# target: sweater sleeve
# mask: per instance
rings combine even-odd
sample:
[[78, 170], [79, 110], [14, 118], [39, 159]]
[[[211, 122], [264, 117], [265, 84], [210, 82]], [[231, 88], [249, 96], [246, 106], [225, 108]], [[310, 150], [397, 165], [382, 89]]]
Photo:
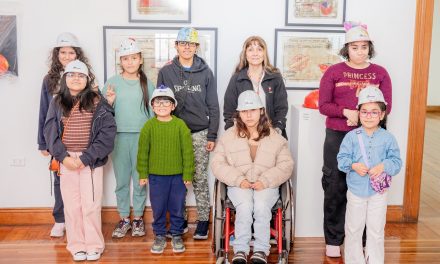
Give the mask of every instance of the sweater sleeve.
[[233, 114], [236, 112], [237, 104], [238, 97], [236, 83], [238, 74], [234, 74], [231, 78], [224, 96], [224, 109], [223, 113], [225, 125], [224, 129], [226, 130], [234, 125], [234, 123]]
[[277, 127], [283, 130], [284, 129], [286, 128], [286, 117], [288, 110], [288, 97], [284, 82], [281, 76], [280, 75], [278, 79], [277, 77], [278, 84], [277, 82], [277, 87], [274, 87], [274, 111], [275, 115], [272, 121], [272, 123], [273, 127]]
[[38, 129], [38, 150], [47, 150], [48, 148], [46, 144], [46, 141], [44, 137], [44, 126], [47, 115], [47, 114], [49, 107], [50, 99], [49, 99], [51, 95], [49, 95], [47, 88], [47, 77], [45, 77], [42, 84], [40, 96], [39, 116]]
[[294, 162], [292, 158], [291, 154], [287, 146], [287, 141], [285, 141], [281, 147], [279, 153], [277, 154], [275, 166], [269, 169], [262, 173], [258, 180], [262, 182], [265, 188], [274, 188], [278, 187], [285, 182], [291, 177], [293, 169]]
[[214, 151], [213, 157], [211, 161], [211, 168], [214, 175], [218, 180], [224, 183], [229, 186], [234, 186], [239, 187], [242, 181], [246, 179], [245, 175], [244, 175], [236, 168], [228, 163], [224, 144], [221, 138], [218, 142], [216, 147]]
[[206, 104], [209, 112], [209, 124], [207, 137], [208, 141], [215, 141], [217, 138], [217, 134], [219, 126], [219, 114], [220, 116], [217, 91], [217, 87], [215, 78], [211, 70], [209, 70], [209, 75], [206, 86], [207, 88]]
[[334, 101], [333, 95], [335, 87], [335, 82], [332, 75], [333, 69], [332, 71], [331, 66], [324, 74], [320, 81], [319, 92], [319, 109], [320, 113], [326, 116], [331, 117], [343, 117], [343, 111], [344, 107], [337, 104]]
[[351, 169], [351, 167], [353, 163], [353, 151], [354, 153], [353, 146], [353, 139], [350, 133], [348, 133], [344, 138], [340, 146], [339, 152], [337, 155], [338, 169], [343, 172], [348, 173]]
[[147, 122], [143, 127], [140, 133], [138, 144], [137, 165], [137, 170], [139, 174], [139, 179], [148, 179], [149, 174], [149, 170], [148, 165], [149, 165], [150, 145], [150, 130], [151, 126], [149, 126], [149, 122]]
[[193, 149], [191, 133], [189, 129], [183, 121], [182, 122], [181, 120], [179, 129], [181, 144], [182, 153], [183, 169], [183, 180], [186, 181], [191, 181], [193, 180], [194, 170], [194, 153]]
[[386, 111], [388, 115], [391, 111], [392, 105], [392, 85], [390, 77], [387, 71], [383, 68], [384, 73], [384, 77], [379, 86], [379, 87], [382, 92], [384, 96], [384, 98], [387, 103], [386, 110]]

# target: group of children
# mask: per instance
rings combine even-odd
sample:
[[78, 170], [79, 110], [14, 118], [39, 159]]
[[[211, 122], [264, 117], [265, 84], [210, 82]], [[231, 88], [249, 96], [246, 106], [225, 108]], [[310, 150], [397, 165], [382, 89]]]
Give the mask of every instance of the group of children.
[[[150, 199], [153, 210], [155, 242], [151, 249], [152, 253], [162, 253], [166, 245], [166, 235], [172, 236], [173, 252], [185, 252], [182, 236], [188, 230], [185, 210], [186, 186], [193, 183], [197, 203], [198, 223], [193, 239], [207, 239], [210, 209], [207, 174], [208, 153], [214, 149], [219, 120], [219, 111], [216, 86], [213, 74], [203, 59], [195, 54], [199, 45], [198, 32], [192, 28], [184, 28], [179, 31], [175, 44], [178, 55], [172, 62], [161, 69], [156, 89], [144, 73], [142, 52], [133, 39], [123, 39], [118, 51], [121, 72], [108, 80], [101, 92], [97, 89], [92, 71], [76, 37], [70, 33], [61, 33], [52, 52], [50, 70], [44, 80], [41, 94], [38, 142], [43, 155], [52, 155], [54, 159], [60, 162], [60, 170], [55, 173], [55, 204], [54, 211], [55, 223], [50, 236], [61, 237], [67, 232], [67, 248], [75, 261], [99, 259], [104, 249], [104, 241], [101, 229], [101, 208], [103, 185], [103, 166], [111, 152], [116, 181], [117, 204], [120, 220], [111, 235], [115, 238], [124, 237], [131, 228], [131, 236], [145, 236], [143, 217], [146, 200], [145, 184], [149, 183]], [[131, 182], [133, 187], [133, 220], [130, 222]], [[166, 213], [170, 212], [170, 230], [166, 230]]]
[[[151, 252], [159, 255], [166, 246], [166, 236], [171, 237], [173, 252], [185, 252], [182, 236], [187, 230], [185, 199], [188, 185], [193, 184], [197, 203], [198, 221], [194, 239], [207, 239], [210, 209], [208, 185], [208, 156], [215, 149], [219, 122], [219, 111], [216, 83], [212, 72], [206, 62], [196, 54], [199, 43], [198, 32], [192, 28], [181, 28], [174, 44], [178, 55], [160, 70], [156, 87], [144, 74], [142, 52], [133, 39], [125, 39], [119, 47], [120, 73], [109, 79], [101, 92], [97, 89], [92, 71], [76, 37], [69, 33], [60, 34], [51, 56], [51, 67], [43, 82], [40, 104], [38, 143], [43, 156], [51, 155], [61, 163], [59, 172], [55, 173], [55, 205], [53, 214], [56, 222], [50, 236], [63, 236], [65, 227], [67, 234], [67, 248], [75, 261], [99, 259], [104, 249], [104, 241], [101, 229], [101, 205], [103, 189], [103, 166], [111, 152], [116, 182], [117, 206], [120, 218], [112, 234], [114, 238], [124, 237], [130, 229], [132, 236], [145, 236], [143, 217], [146, 199], [146, 183], [149, 188], [154, 221], [153, 230], [155, 237]], [[324, 223], [328, 257], [340, 257], [339, 247], [345, 238], [345, 263], [383, 263], [383, 246], [386, 211], [386, 189], [390, 183], [390, 176], [396, 175], [401, 167], [400, 153], [395, 138], [385, 129], [386, 117], [391, 107], [391, 83], [388, 75], [382, 67], [368, 62], [375, 52], [364, 25], [352, 25], [347, 29], [346, 44], [340, 52], [348, 61], [331, 66], [322, 77], [320, 91], [320, 112], [327, 116], [326, 142], [324, 148], [323, 186], [325, 194], [324, 208], [325, 212]], [[242, 189], [263, 190], [280, 186], [281, 177], [275, 186], [268, 172], [280, 173], [284, 181], [289, 177], [293, 163], [286, 152], [286, 142], [270, 135], [274, 132], [286, 137], [287, 94], [279, 71], [268, 62], [266, 44], [261, 38], [252, 37], [245, 42], [239, 66], [228, 87], [227, 95], [235, 100], [225, 101], [225, 121], [231, 132], [221, 139], [221, 147], [215, 150], [213, 168], [215, 176], [230, 186], [231, 196], [237, 195], [237, 206], [243, 195]], [[264, 162], [259, 172], [262, 176], [252, 183], [245, 179], [247, 172], [233, 169], [229, 172], [237, 172], [235, 181], [224, 173], [233, 165], [225, 144], [229, 140], [235, 140], [249, 150], [249, 166], [256, 166], [254, 162]], [[266, 164], [259, 154], [259, 145], [271, 140], [279, 145], [273, 164]], [[232, 263], [247, 263], [248, 241], [247, 233]], [[252, 263], [267, 263], [268, 247], [264, 244]], [[365, 254], [362, 250], [362, 234], [366, 224], [367, 236]], [[133, 220], [129, 221], [131, 197], [133, 202]], [[170, 228], [166, 228], [166, 212], [170, 215]], [[236, 224], [243, 226], [249, 224], [247, 220]], [[241, 119], [241, 128], [233, 124]], [[130, 197], [130, 182], [134, 188]], [[282, 148], [284, 160], [279, 157]], [[241, 94], [253, 99], [240, 98]], [[270, 194], [271, 200], [278, 196]], [[249, 107], [253, 103], [259, 107]]]

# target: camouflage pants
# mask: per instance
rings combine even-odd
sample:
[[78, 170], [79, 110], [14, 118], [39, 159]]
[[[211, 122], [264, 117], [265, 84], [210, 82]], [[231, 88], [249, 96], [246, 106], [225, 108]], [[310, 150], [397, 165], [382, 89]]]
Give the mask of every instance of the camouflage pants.
[[195, 172], [192, 184], [194, 188], [194, 191], [199, 221], [209, 221], [210, 207], [210, 203], [208, 181], [208, 173], [209, 153], [206, 149], [207, 139], [207, 130], [203, 130], [192, 134], [195, 164]]

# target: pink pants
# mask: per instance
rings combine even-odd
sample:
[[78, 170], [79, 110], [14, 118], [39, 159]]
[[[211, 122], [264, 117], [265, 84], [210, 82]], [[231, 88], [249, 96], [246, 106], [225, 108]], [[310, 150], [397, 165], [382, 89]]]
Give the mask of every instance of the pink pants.
[[[60, 173], [61, 173], [60, 180], [61, 190], [64, 206], [65, 221], [67, 236], [67, 250], [73, 254], [79, 251], [84, 251], [88, 253], [97, 252], [102, 253], [105, 246], [102, 232], [101, 215], [101, 209], [103, 189], [103, 167], [95, 168], [92, 172], [89, 166], [82, 169], [74, 170], [69, 170], [61, 164]], [[71, 157], [78, 157], [82, 153], [76, 152], [69, 152]]]

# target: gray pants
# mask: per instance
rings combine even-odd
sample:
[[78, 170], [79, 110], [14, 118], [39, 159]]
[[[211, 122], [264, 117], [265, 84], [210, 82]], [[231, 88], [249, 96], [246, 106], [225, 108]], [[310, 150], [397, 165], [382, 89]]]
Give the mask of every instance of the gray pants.
[[209, 153], [206, 149], [207, 141], [207, 134], [208, 130], [204, 130], [192, 134], [195, 164], [195, 173], [192, 184], [193, 184], [198, 216], [198, 221], [209, 221], [210, 207], [210, 200], [208, 184], [208, 173]]

